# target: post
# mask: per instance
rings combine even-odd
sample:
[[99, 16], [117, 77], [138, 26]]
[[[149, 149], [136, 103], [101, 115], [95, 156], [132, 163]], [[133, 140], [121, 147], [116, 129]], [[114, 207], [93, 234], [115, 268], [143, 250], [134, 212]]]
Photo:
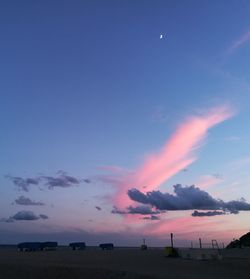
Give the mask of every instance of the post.
[[171, 238], [171, 246], [173, 249], [173, 233], [170, 234]]
[[200, 239], [199, 237], [199, 244], [201, 250], [202, 248], [201, 237]]

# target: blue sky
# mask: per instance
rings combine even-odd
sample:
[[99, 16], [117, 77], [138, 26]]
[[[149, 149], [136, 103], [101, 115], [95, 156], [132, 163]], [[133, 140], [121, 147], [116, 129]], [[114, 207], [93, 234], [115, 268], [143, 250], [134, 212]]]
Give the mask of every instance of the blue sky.
[[[211, 109], [227, 106], [233, 114], [211, 129], [198, 144], [196, 153], [197, 159], [186, 167], [186, 172], [180, 169], [153, 190], [172, 193], [174, 184], [190, 185], [194, 184], [215, 197], [228, 201], [243, 197], [250, 203], [248, 166], [250, 162], [249, 144], [250, 134], [248, 127], [250, 90], [249, 70], [250, 34], [249, 1], [189, 1], [39, 1], [3, 1], [0, 5], [0, 33], [1, 37], [0, 52], [0, 124], [3, 132], [0, 138], [1, 170], [0, 185], [1, 232], [11, 232], [12, 238], [3, 238], [2, 242], [8, 241], [14, 243], [28, 237], [29, 232], [34, 239], [40, 230], [47, 236], [54, 232], [70, 235], [81, 230], [87, 234], [94, 232], [97, 236], [89, 241], [96, 242], [99, 234], [118, 233], [117, 240], [128, 245], [133, 240], [125, 238], [129, 230], [133, 239], [140, 238], [144, 233], [148, 234], [150, 226], [160, 226], [161, 221], [147, 221], [138, 216], [137, 220], [109, 213], [115, 204], [112, 196], [121, 185], [106, 180], [111, 177], [127, 177], [127, 172], [136, 172], [144, 163], [148, 155], [159, 151], [181, 126], [192, 116], [209, 115]], [[80, 184], [48, 189], [47, 180], [31, 186], [29, 192], [18, 191], [12, 180], [6, 176], [26, 178], [49, 176], [58, 178], [60, 169], [79, 180]], [[203, 223], [223, 220], [232, 232], [224, 237], [227, 241], [248, 229], [248, 212], [202, 219]], [[3, 221], [19, 212], [27, 210], [48, 216], [47, 220], [18, 220], [9, 223]], [[45, 206], [17, 205], [14, 200], [22, 195], [34, 201], [44, 201]], [[180, 211], [162, 213], [162, 234], [169, 218], [178, 220]], [[125, 169], [114, 173], [107, 173], [101, 166], [117, 166]], [[201, 233], [207, 238], [212, 237], [214, 224], [210, 231], [206, 226]], [[183, 230], [182, 239], [189, 239], [188, 231]], [[113, 231], [105, 228], [107, 223], [117, 228]], [[156, 242], [161, 238], [160, 233], [151, 238]], [[61, 241], [66, 241], [71, 237], [63, 236]], [[181, 211], [184, 216], [191, 215], [186, 211]], [[81, 179], [89, 179], [92, 183], [86, 183]], [[190, 224], [198, 217], [190, 217]], [[218, 235], [225, 229], [221, 226]], [[97, 210], [94, 206], [100, 206], [102, 210]], [[22, 231], [23, 237], [18, 237]]]

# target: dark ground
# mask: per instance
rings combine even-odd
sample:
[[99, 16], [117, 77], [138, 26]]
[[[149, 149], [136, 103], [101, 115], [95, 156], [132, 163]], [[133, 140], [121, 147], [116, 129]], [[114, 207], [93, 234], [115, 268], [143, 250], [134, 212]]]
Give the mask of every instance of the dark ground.
[[116, 249], [113, 251], [103, 251], [95, 249], [91, 249], [84, 251], [73, 251], [65, 249], [60, 249], [56, 251], [19, 252], [14, 249], [0, 249], [0, 279], [81, 279], [113, 279], [117, 278], [130, 279], [148, 279], [152, 278], [187, 279], [246, 279], [250, 279], [250, 258], [225, 258], [221, 260], [211, 260], [207, 261], [191, 260], [187, 260], [179, 258], [166, 258], [162, 249], [151, 249], [147, 251], [141, 251], [138, 249]]

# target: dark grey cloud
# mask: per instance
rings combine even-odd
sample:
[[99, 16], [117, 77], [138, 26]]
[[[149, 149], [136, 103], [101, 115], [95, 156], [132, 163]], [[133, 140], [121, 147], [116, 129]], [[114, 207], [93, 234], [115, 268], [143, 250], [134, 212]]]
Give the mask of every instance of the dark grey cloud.
[[164, 193], [157, 191], [148, 192], [145, 194], [136, 189], [131, 189], [128, 191], [128, 195], [132, 200], [143, 204], [150, 205], [154, 207], [159, 210], [168, 210], [172, 211], [177, 210], [223, 210], [235, 214], [239, 211], [250, 211], [250, 204], [243, 199], [237, 201], [235, 200], [227, 202], [213, 198], [210, 194], [194, 186], [188, 186], [184, 187], [179, 184], [173, 186], [174, 190], [174, 194]]
[[91, 181], [90, 179], [83, 179], [83, 182], [88, 183], [88, 184], [92, 182]]
[[42, 206], [45, 204], [41, 202], [37, 202], [30, 199], [26, 197], [22, 196], [21, 196], [15, 200], [15, 203], [19, 205], [23, 205], [27, 206], [31, 205], [32, 206]]
[[103, 210], [102, 209], [101, 207], [97, 206], [94, 207], [99, 211]]
[[149, 215], [154, 215], [162, 213], [162, 211], [158, 210], [154, 210], [150, 207], [152, 206], [144, 205], [140, 205], [138, 206], [134, 206], [136, 207], [130, 206], [126, 208], [128, 209], [124, 210], [121, 210], [116, 207], [115, 206], [111, 212], [111, 213], [116, 214], [124, 215], [127, 214], [132, 214]]
[[192, 216], [197, 217], [213, 216], [220, 215], [225, 215], [226, 213], [226, 211], [216, 211], [218, 210], [210, 211], [202, 212], [195, 210], [192, 214]]
[[111, 211], [111, 213], [116, 214], [121, 214], [119, 215], [127, 214], [127, 211], [119, 209], [118, 208], [114, 206], [114, 207]]
[[44, 220], [49, 218], [47, 215], [43, 214], [39, 214], [38, 217], [39, 215], [39, 219], [44, 219]]
[[162, 212], [159, 210], [154, 210], [149, 206], [140, 206], [132, 207], [134, 206], [130, 206], [126, 209], [128, 209], [128, 214], [135, 214], [148, 215], [152, 214], [154, 215], [159, 214]]
[[142, 219], [147, 220], [160, 220], [160, 218], [159, 217], [155, 215], [151, 215], [150, 217], [147, 216], [142, 218]]
[[11, 217], [7, 218], [0, 218], [0, 222], [11, 223], [15, 222], [13, 221], [15, 220]]
[[65, 188], [75, 186], [79, 184], [80, 182], [81, 181], [76, 178], [65, 174], [61, 174], [61, 175], [55, 177], [51, 176], [44, 176], [42, 177], [49, 189], [53, 189], [56, 187], [60, 187]]
[[14, 185], [18, 187], [18, 189], [23, 191], [28, 192], [30, 188], [30, 185], [38, 185], [40, 180], [40, 178], [25, 178], [14, 176], [8, 175], [4, 176], [9, 179], [13, 182]]
[[42, 187], [46, 186], [50, 189], [54, 189], [55, 187], [59, 187], [64, 188], [76, 186], [83, 182], [87, 183], [91, 183], [92, 182], [88, 179], [79, 179], [73, 176], [67, 174], [67, 172], [61, 170], [59, 171], [58, 171], [56, 176], [49, 176], [43, 175], [33, 178], [25, 178], [16, 176], [6, 175], [5, 177], [11, 180], [18, 188], [20, 190], [27, 192], [30, 190], [30, 185], [39, 185], [39, 189], [42, 190], [41, 186]]
[[42, 219], [48, 219], [48, 216], [43, 214], [36, 215], [34, 212], [30, 211], [20, 211], [15, 214], [16, 215], [11, 216], [8, 218], [4, 218], [0, 219], [1, 222], [6, 222], [8, 223], [16, 221], [30, 221]]

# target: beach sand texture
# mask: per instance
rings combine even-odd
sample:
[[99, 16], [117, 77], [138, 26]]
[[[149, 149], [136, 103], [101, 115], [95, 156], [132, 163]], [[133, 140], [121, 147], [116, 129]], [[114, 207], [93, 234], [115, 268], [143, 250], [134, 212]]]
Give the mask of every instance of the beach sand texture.
[[88, 249], [84, 251], [73, 251], [66, 249], [58, 249], [57, 251], [19, 252], [14, 249], [2, 249], [0, 252], [0, 278], [3, 279], [61, 279], [113, 279], [117, 278], [130, 279], [148, 279], [152, 278], [181, 279], [187, 278], [196, 279], [250, 279], [250, 251], [244, 254], [249, 254], [249, 257], [240, 258], [240, 250], [233, 255], [227, 252], [230, 257], [223, 258], [222, 260], [213, 260], [205, 261], [181, 259], [182, 258], [165, 258], [163, 249], [150, 249], [146, 251], [141, 251], [138, 249], [116, 249], [112, 251], [103, 251], [96, 249]]

